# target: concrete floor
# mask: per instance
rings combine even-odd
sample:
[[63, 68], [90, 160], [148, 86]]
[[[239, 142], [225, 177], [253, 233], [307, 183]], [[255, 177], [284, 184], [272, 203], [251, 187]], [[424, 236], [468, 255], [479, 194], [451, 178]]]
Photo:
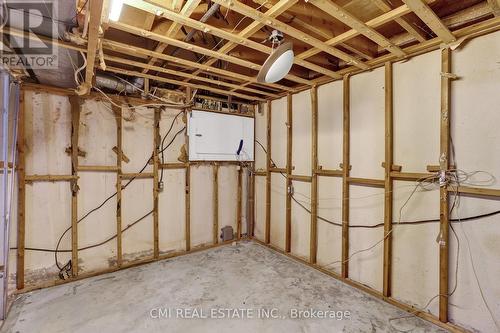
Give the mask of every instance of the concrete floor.
[[[0, 332], [174, 332], [383, 332], [446, 332], [441, 329], [416, 317], [392, 320], [390, 318], [407, 317], [407, 313], [340, 282], [328, 276], [253, 242], [243, 242], [237, 245], [230, 245], [125, 270], [25, 294], [16, 300]], [[327, 316], [351, 315], [349, 319], [291, 319], [292, 309], [303, 310], [323, 310]], [[260, 308], [280, 318], [268, 319], [258, 318]], [[177, 311], [181, 311], [184, 316], [204, 316], [209, 318], [177, 318]], [[158, 318], [160, 307], [167, 315], [170, 308], [170, 318]], [[217, 319], [212, 317], [231, 314], [236, 318], [229, 319]]]

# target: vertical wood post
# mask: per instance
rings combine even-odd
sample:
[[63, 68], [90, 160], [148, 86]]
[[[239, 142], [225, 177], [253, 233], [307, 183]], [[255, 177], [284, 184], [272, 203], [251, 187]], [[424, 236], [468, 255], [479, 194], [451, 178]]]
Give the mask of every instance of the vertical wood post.
[[[186, 127], [185, 142], [186, 152], [188, 160], [185, 170], [185, 231], [186, 251], [190, 251], [191, 244], [190, 233], [190, 225], [191, 227], [190, 218], [190, 174], [189, 151], [189, 139], [188, 135]], [[186, 104], [189, 104], [191, 101], [191, 88], [186, 86]], [[190, 115], [190, 108], [186, 108], [185, 111], [186, 126], [187, 126], [188, 118]]]
[[[448, 284], [449, 274], [449, 203], [447, 186], [443, 184], [440, 188], [440, 257], [439, 264], [440, 268], [439, 281], [439, 319], [443, 322], [448, 322], [448, 300], [449, 288]], [[440, 173], [443, 174], [447, 172], [449, 168], [449, 151], [451, 98], [450, 97], [451, 79], [443, 74], [441, 77], [441, 114], [440, 137]], [[442, 64], [441, 73], [451, 73], [451, 51], [448, 47], [442, 50]]]
[[384, 222], [384, 251], [383, 274], [383, 294], [387, 297], [391, 296], [392, 260], [392, 238], [393, 234], [392, 230], [393, 210], [393, 182], [391, 178], [391, 173], [393, 162], [393, 78], [392, 63], [388, 62], [385, 65], [385, 174], [384, 181], [385, 179]]
[[285, 237], [285, 252], [291, 252], [291, 205], [292, 195], [291, 191], [292, 187], [292, 182], [291, 178], [292, 172], [292, 124], [293, 120], [292, 103], [292, 94], [287, 94], [287, 124], [286, 122], [287, 129], [287, 149], [286, 172], [287, 177], [286, 182], [287, 193], [286, 198], [286, 214]]
[[218, 243], [219, 219], [218, 209], [219, 201], [218, 177], [219, 170], [219, 166], [216, 162], [213, 166], [213, 243], [216, 244]]
[[349, 76], [345, 75], [343, 81], [343, 158], [342, 169], [343, 173], [342, 182], [342, 250], [341, 254], [342, 260], [341, 275], [344, 279], [348, 277], [348, 267], [349, 245], [349, 185], [348, 180], [350, 168], [350, 87]]
[[[72, 272], [73, 276], [78, 276], [78, 230], [77, 226], [78, 220], [78, 202], [77, 198], [78, 190], [78, 178], [76, 178], [70, 182], [72, 195], [71, 206], [71, 231], [72, 253]], [[77, 96], [70, 96], [69, 99], [71, 106], [72, 121], [71, 144], [71, 154], [72, 174], [75, 178], [78, 176], [78, 148], [79, 134], [80, 112], [80, 98]]]
[[267, 100], [267, 125], [267, 132], [266, 136], [267, 140], [266, 144], [267, 148], [266, 161], [266, 213], [265, 236], [265, 243], [268, 244], [270, 243], [270, 237], [271, 215], [271, 172], [270, 170], [272, 166], [271, 147], [271, 120], [272, 102]]
[[237, 240], [240, 240], [241, 236], [242, 224], [242, 170], [243, 172], [242, 167], [240, 164], [237, 171], [238, 173], [237, 180], [238, 184], [237, 191]]
[[17, 289], [24, 289], [25, 247], [25, 202], [26, 196], [25, 185], [26, 187], [25, 178], [25, 115], [24, 90], [21, 90], [20, 95], [18, 121], [18, 128], [17, 133], [18, 137], [17, 141], [18, 161], [17, 171], [18, 179], [18, 193], [17, 230], [17, 262], [16, 285]]
[[159, 256], [159, 206], [158, 204], [159, 188], [158, 189], [159, 183], [158, 173], [159, 167], [159, 148], [161, 139], [160, 138], [160, 132], [159, 125], [161, 116], [161, 112], [159, 109], [155, 109], [154, 112], [153, 145], [154, 143], [153, 152], [153, 214], [153, 221], [154, 253], [154, 257], [156, 260]]
[[112, 105], [113, 110], [116, 118], [117, 132], [116, 142], [117, 152], [117, 158], [116, 162], [117, 168], [116, 189], [117, 193], [116, 212], [117, 239], [117, 266], [121, 267], [123, 262], [122, 253], [122, 212], [121, 208], [122, 196], [122, 161], [123, 155], [122, 148], [122, 108]]
[[312, 153], [311, 157], [312, 159], [311, 163], [312, 169], [311, 198], [311, 203], [310, 248], [310, 263], [316, 263], [317, 259], [317, 226], [318, 194], [318, 177], [316, 171], [318, 168], [318, 109], [317, 86], [313, 86], [311, 89], [311, 100], [312, 122]]

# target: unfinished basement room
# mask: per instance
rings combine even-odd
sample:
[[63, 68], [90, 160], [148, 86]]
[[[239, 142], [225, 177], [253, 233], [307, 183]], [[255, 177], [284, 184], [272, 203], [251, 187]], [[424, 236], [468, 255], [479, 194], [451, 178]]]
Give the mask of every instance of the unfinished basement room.
[[401, 333], [500, 333], [500, 0], [0, 0], [1, 65], [0, 72], [0, 333], [135, 332]]

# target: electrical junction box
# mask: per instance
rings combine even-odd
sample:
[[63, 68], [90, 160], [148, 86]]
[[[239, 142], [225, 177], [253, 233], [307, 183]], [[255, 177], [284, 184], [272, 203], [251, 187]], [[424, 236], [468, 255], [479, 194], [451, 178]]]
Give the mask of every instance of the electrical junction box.
[[187, 127], [189, 140], [189, 161], [254, 161], [254, 118], [241, 116], [231, 115], [205, 111], [194, 110], [189, 114]]

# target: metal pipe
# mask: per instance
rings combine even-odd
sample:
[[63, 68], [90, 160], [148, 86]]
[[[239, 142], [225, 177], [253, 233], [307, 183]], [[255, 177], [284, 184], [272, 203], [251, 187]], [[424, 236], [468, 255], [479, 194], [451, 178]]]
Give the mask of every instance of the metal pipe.
[[[116, 78], [100, 74], [96, 74], [96, 85], [101, 88], [108, 88], [106, 89], [114, 90], [119, 92], [136, 93], [140, 92], [141, 87], [135, 84], [140, 84], [139, 80], [133, 83], [127, 83], [123, 81]], [[143, 85], [143, 80], [142, 83]]]
[[[205, 13], [199, 21], [200, 22], [204, 23], [218, 11], [220, 7], [220, 4], [214, 3]], [[197, 30], [193, 28], [188, 33], [184, 39], [185, 42], [190, 42]], [[179, 52], [180, 48], [176, 48], [172, 51], [171, 56], [174, 56]]]

